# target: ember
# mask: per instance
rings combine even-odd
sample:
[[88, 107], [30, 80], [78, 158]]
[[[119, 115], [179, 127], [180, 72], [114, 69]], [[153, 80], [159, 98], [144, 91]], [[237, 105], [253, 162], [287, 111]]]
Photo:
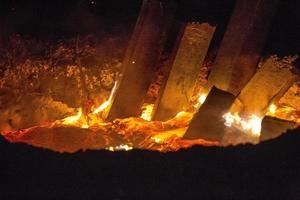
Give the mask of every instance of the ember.
[[[35, 146], [47, 148], [61, 152], [74, 152], [87, 149], [106, 149], [110, 151], [128, 151], [135, 148], [153, 150], [162, 152], [175, 151], [195, 145], [214, 146], [251, 142], [255, 144], [263, 138], [271, 138], [264, 130], [270, 131], [271, 124], [280, 124], [278, 129], [300, 125], [299, 71], [296, 67], [297, 55], [280, 58], [275, 55], [263, 58], [262, 49], [276, 5], [259, 0], [248, 1], [238, 0], [225, 31], [222, 42], [218, 44], [213, 40], [215, 32], [219, 31], [215, 26], [205, 22], [188, 22], [172, 25], [176, 18], [176, 1], [149, 1], [143, 2], [131, 39], [120, 36], [110, 36], [99, 42], [97, 37], [89, 36], [80, 36], [47, 49], [41, 50], [40, 54], [50, 51], [49, 55], [36, 59], [29, 57], [36, 52], [28, 53], [27, 57], [22, 57], [25, 53], [19, 53], [20, 59], [16, 61], [15, 42], [22, 43], [21, 36], [13, 36], [3, 55], [9, 55], [0, 64], [7, 67], [1, 73], [0, 87], [1, 107], [0, 125], [2, 136], [11, 142], [24, 142]], [[251, 141], [246, 138], [256, 138]]]

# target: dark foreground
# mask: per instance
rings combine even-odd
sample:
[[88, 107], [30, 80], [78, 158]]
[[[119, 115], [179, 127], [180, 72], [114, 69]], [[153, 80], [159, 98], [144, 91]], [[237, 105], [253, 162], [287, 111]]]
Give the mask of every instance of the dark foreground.
[[81, 152], [73, 154], [60, 154], [22, 144], [9, 144], [1, 137], [0, 142], [0, 199], [114, 199], [124, 199], [128, 197], [136, 199], [170, 199], [201, 197], [198, 199], [300, 199], [300, 129], [291, 131], [278, 139], [260, 144], [256, 146], [248, 145], [227, 148], [197, 147], [172, 153], [163, 154], [155, 152], [143, 151], [118, 152], [96, 151]]

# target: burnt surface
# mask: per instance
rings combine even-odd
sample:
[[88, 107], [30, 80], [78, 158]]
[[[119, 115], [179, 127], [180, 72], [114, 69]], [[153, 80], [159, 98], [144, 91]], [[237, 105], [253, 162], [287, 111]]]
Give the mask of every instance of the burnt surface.
[[199, 147], [167, 154], [145, 151], [137, 151], [113, 153], [105, 151], [91, 151], [72, 154], [59, 154], [21, 144], [9, 144], [2, 137], [0, 141], [1, 176], [0, 199], [11, 199], [15, 198], [26, 199], [123, 199], [127, 197], [134, 197], [140, 199], [147, 197], [152, 199], [157, 197], [167, 199], [171, 197], [193, 197], [197, 196], [206, 199], [299, 199], [300, 191], [299, 187], [300, 183], [300, 151], [298, 145], [300, 141], [300, 129], [291, 131], [277, 139], [254, 146], [248, 145], [224, 148], [203, 148]]

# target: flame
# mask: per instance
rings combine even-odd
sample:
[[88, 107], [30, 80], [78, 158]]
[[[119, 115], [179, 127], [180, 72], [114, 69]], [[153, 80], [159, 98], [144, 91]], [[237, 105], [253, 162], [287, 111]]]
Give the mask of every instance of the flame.
[[275, 104], [271, 104], [268, 110], [270, 114], [274, 115], [276, 113], [277, 107]]
[[153, 107], [154, 109], [154, 104], [144, 104], [142, 108], [143, 109], [142, 113], [140, 117], [141, 118], [147, 121], [151, 121], [152, 117]]
[[251, 115], [249, 120], [248, 123], [250, 124], [249, 129], [251, 129], [252, 134], [256, 136], [260, 136], [261, 130], [261, 126], [262, 118], [259, 117], [255, 115]]
[[266, 115], [269, 116], [284, 120], [295, 122], [295, 123], [300, 124], [299, 111], [296, 109], [287, 105], [282, 104], [277, 106], [273, 104], [271, 104]]
[[193, 106], [196, 108], [200, 107], [205, 101], [207, 97], [207, 95], [205, 94], [200, 94], [199, 98], [198, 96], [198, 100], [197, 103]]
[[82, 115], [82, 108], [79, 108], [78, 113], [76, 115], [67, 117], [63, 119], [62, 120], [62, 124], [67, 125], [73, 124], [77, 122], [79, 119], [80, 121], [80, 119]]
[[187, 129], [187, 127], [183, 127], [183, 128], [174, 129], [166, 131], [163, 132], [155, 135], [151, 137], [151, 141], [152, 140], [156, 143], [161, 144], [165, 142], [169, 142], [167, 141], [171, 138], [177, 137], [175, 138], [182, 138], [184, 135]]
[[82, 123], [81, 128], [85, 129], [89, 128], [89, 125], [87, 124], [83, 124]]
[[205, 102], [207, 95], [203, 94], [202, 93], [198, 99], [198, 101], [201, 105]]
[[185, 111], [181, 111], [177, 113], [175, 117], [175, 118], [179, 118], [185, 115], [186, 115], [187, 112]]
[[[89, 119], [88, 121], [83, 114], [82, 108], [80, 108], [79, 107], [78, 112], [76, 115], [67, 117], [61, 120], [58, 120], [57, 124], [70, 125], [75, 125], [82, 128], [86, 129], [90, 127]], [[117, 86], [117, 81], [116, 83], [115, 81], [114, 86], [111, 92], [108, 100], [103, 103], [97, 108], [93, 111], [93, 114], [94, 116], [88, 115], [90, 119], [92, 119], [94, 123], [93, 124], [98, 123], [96, 124], [100, 124], [103, 122], [94, 115], [104, 111], [110, 104], [115, 91]]]
[[249, 132], [254, 136], [259, 137], [261, 132], [261, 124], [262, 118], [259, 117], [255, 115], [254, 114], [249, 117], [249, 119], [243, 119], [236, 113], [233, 114], [229, 112], [223, 115], [223, 117], [225, 120], [225, 121], [224, 125], [228, 127], [234, 126], [238, 128], [240, 128], [244, 131]]
[[93, 114], [97, 114], [101, 112], [107, 108], [110, 104], [110, 101], [108, 100], [103, 103], [97, 108], [93, 111]]
[[126, 144], [121, 144], [117, 146], [114, 146], [116, 147], [111, 146], [107, 148], [106, 149], [113, 152], [116, 151], [129, 151], [133, 149], [133, 147]]
[[104, 111], [111, 103], [113, 97], [117, 87], [117, 80], [116, 82], [115, 80], [114, 85], [111, 92], [108, 100], [103, 103], [97, 108], [93, 111], [93, 114], [97, 114]]

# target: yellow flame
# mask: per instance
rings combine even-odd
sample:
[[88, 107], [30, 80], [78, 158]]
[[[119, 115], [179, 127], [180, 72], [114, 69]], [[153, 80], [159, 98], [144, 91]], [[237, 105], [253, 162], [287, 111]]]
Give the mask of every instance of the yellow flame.
[[82, 108], [79, 108], [77, 115], [67, 117], [63, 119], [62, 120], [62, 124], [66, 125], [73, 124], [79, 120], [81, 118], [82, 114]]
[[89, 126], [88, 124], [82, 124], [81, 127], [82, 128], [86, 129], [90, 127]]
[[160, 133], [151, 137], [152, 140], [156, 143], [160, 144], [165, 142], [174, 137], [178, 138], [182, 138], [184, 135], [187, 129], [187, 127], [181, 127], [183, 128], [179, 128], [166, 131]]
[[261, 130], [261, 125], [262, 119], [259, 117], [255, 115], [251, 115], [249, 120], [248, 121], [248, 122], [251, 126], [250, 127], [252, 134], [256, 136], [260, 136]]
[[145, 104], [142, 109], [143, 109], [142, 113], [140, 117], [145, 120], [147, 121], [151, 121], [153, 109], [154, 108], [154, 104]]
[[114, 85], [111, 92], [108, 100], [103, 103], [97, 108], [93, 111], [93, 114], [96, 114], [101, 112], [105, 110], [111, 103], [112, 99], [117, 87], [117, 81], [115, 81]]
[[110, 102], [108, 99], [107, 101], [106, 101], [103, 103], [97, 108], [93, 111], [93, 114], [96, 114], [103, 111], [104, 110], [109, 106]]
[[106, 149], [110, 151], [129, 151], [133, 149], [133, 147], [126, 144], [120, 144], [122, 145], [114, 146], [116, 147], [111, 146], [107, 148]]
[[268, 116], [270, 116], [285, 120], [290, 121], [292, 121], [298, 123], [300, 122], [299, 114], [298, 116], [297, 111], [295, 108], [285, 105], [282, 105], [276, 106], [272, 104], [269, 108], [267, 113], [265, 114]]
[[207, 97], [207, 95], [205, 94], [201, 94], [199, 97], [197, 103], [193, 106], [196, 108], [200, 107], [205, 101]]
[[205, 102], [207, 95], [203, 94], [202, 93], [198, 99], [198, 101], [201, 105], [202, 104]]
[[242, 130], [249, 132], [251, 132], [252, 135], [256, 136], [260, 136], [261, 130], [261, 123], [262, 119], [259, 117], [255, 115], [252, 115], [248, 118], [250, 119], [243, 119], [236, 113], [233, 114], [229, 112], [223, 115], [223, 117], [225, 120], [224, 126], [225, 124], [227, 127], [236, 126], [242, 128]]
[[185, 111], [181, 111], [177, 113], [175, 117], [176, 118], [178, 118], [185, 115], [187, 112]]
[[234, 123], [236, 119], [234, 115], [232, 113], [228, 112], [229, 113], [225, 113], [223, 116], [223, 117], [225, 120], [225, 121], [224, 125], [228, 127], [231, 127], [233, 123]]
[[269, 113], [274, 114], [276, 113], [277, 107], [275, 104], [271, 104], [269, 108]]
[[161, 143], [162, 142], [162, 138], [156, 136], [152, 136], [151, 139], [155, 141], [155, 143]]

